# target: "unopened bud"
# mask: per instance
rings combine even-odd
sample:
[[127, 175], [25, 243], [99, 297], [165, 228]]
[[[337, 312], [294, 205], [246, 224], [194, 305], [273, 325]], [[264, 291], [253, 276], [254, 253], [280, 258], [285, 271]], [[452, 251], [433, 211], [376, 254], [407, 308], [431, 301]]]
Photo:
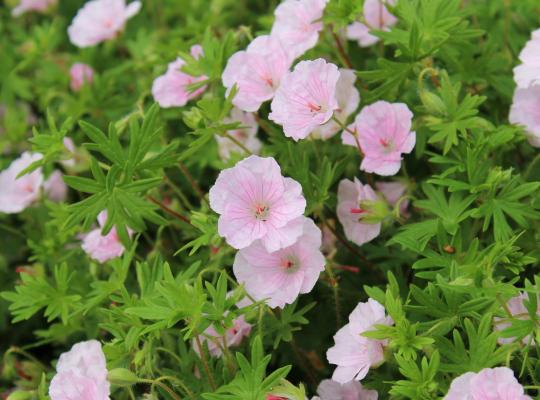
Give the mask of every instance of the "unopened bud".
[[108, 374], [108, 379], [111, 384], [118, 386], [130, 386], [135, 384], [140, 381], [136, 374], [129, 370], [124, 368], [117, 368], [112, 370]]

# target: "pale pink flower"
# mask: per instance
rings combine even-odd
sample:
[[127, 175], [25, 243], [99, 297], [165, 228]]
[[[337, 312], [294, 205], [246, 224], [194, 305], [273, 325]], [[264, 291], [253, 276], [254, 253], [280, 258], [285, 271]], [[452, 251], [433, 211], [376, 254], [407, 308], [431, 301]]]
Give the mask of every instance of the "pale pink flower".
[[524, 389], [520, 383], [516, 379], [512, 370], [506, 367], [499, 367], [495, 368], [486, 368], [477, 373], [468, 372], [453, 380], [448, 393], [443, 400], [531, 400], [531, 398], [525, 394]]
[[[400, 181], [394, 181], [392, 182], [377, 182], [375, 185], [376, 189], [381, 192], [383, 196], [392, 207], [395, 208], [400, 200], [406, 193], [407, 189], [407, 185]], [[410, 215], [407, 209], [409, 205], [409, 199], [403, 199], [399, 204], [399, 211], [401, 216], [406, 217]]]
[[333, 380], [322, 380], [317, 389], [317, 392], [320, 397], [320, 400], [378, 400], [378, 393], [374, 390], [369, 390], [362, 387], [361, 383], [353, 380], [343, 384]]
[[522, 50], [519, 56], [520, 62], [522, 63], [514, 68], [514, 79], [518, 87], [524, 89], [534, 85], [540, 84], [540, 29], [533, 33], [531, 38]]
[[293, 303], [300, 293], [309, 293], [316, 283], [320, 274], [324, 270], [325, 258], [320, 250], [321, 244], [321, 232], [311, 219], [301, 216], [302, 226], [302, 234], [295, 243], [287, 247], [270, 253], [259, 240], [248, 247], [237, 252], [233, 266], [233, 270], [238, 282], [245, 285], [246, 292], [257, 301], [267, 299], [267, 304], [273, 308], [277, 307], [282, 308], [287, 304]]
[[268, 251], [274, 251], [292, 244], [302, 234], [302, 224], [299, 218], [303, 214], [306, 204], [300, 184], [291, 178], [286, 178], [281, 175], [281, 170], [274, 158], [264, 158], [257, 156], [251, 156], [237, 163], [234, 167], [221, 171], [214, 185], [210, 190], [209, 195], [211, 208], [220, 215], [218, 226], [219, 235], [225, 238], [228, 244], [237, 249], [245, 248], [255, 241], [260, 239]]
[[[208, 79], [205, 75], [194, 77], [184, 72], [180, 69], [186, 64], [183, 59], [179, 58], [169, 64], [166, 73], [155, 79], [152, 86], [152, 94], [155, 100], [162, 108], [177, 107], [182, 107], [189, 101], [198, 97], [206, 90], [206, 84], [192, 91], [189, 90], [189, 85], [207, 80]], [[191, 54], [193, 58], [198, 59], [203, 53], [202, 47], [198, 45], [191, 46]]]
[[222, 75], [223, 84], [227, 89], [228, 96], [235, 84], [238, 90], [233, 100], [233, 104], [240, 109], [249, 112], [254, 112], [258, 110], [262, 103], [272, 99], [283, 77], [288, 71], [292, 64], [292, 60], [278, 39], [267, 35], [256, 37], [245, 50], [236, 52], [229, 59]]
[[57, 0], [20, 0], [18, 5], [12, 10], [12, 16], [19, 16], [27, 12], [32, 11], [40, 12], [42, 13], [57, 3]]
[[33, 163], [41, 159], [42, 155], [38, 153], [34, 153], [24, 152], [20, 157], [12, 162], [8, 168], [0, 173], [0, 212], [9, 214], [14, 213], [18, 213], [22, 211], [38, 200], [40, 193], [40, 189], [44, 180], [41, 168], [39, 168], [30, 173], [17, 178], [17, 175]]
[[91, 84], [93, 81], [94, 70], [89, 65], [82, 63], [74, 63], [70, 69], [70, 87], [72, 91], [76, 92], [80, 90], [85, 84]]
[[75, 344], [70, 351], [62, 354], [59, 359], [56, 368], [57, 373], [52, 379], [49, 390], [49, 395], [52, 400], [109, 400], [110, 390], [110, 385], [107, 379], [107, 369], [105, 356], [102, 350], [101, 344], [95, 340], [83, 342]]
[[[528, 294], [524, 292], [508, 300], [506, 307], [510, 312], [514, 318], [522, 320], [526, 320], [530, 318], [527, 308], [525, 306], [524, 301], [528, 300]], [[501, 331], [511, 326], [511, 321], [504, 322], [508, 319], [508, 315], [502, 318], [498, 317], [494, 317], [495, 324], [494, 325], [496, 331]], [[515, 338], [507, 338], [499, 337], [497, 340], [499, 344], [507, 344], [515, 342]], [[527, 336], [522, 339], [523, 344], [528, 344], [531, 340], [530, 336]], [[537, 313], [540, 317], [540, 308], [538, 308]]]
[[326, 6], [327, 0], [285, 0], [275, 9], [275, 21], [272, 28], [271, 35], [279, 38], [289, 53], [293, 58], [297, 58], [317, 44], [319, 33], [323, 28], [322, 17]]
[[[385, 101], [379, 101], [371, 105], [364, 107], [356, 117], [355, 122], [347, 128], [351, 131], [356, 132], [361, 149], [364, 155], [360, 169], [370, 173], [374, 173], [385, 176], [396, 174], [400, 169], [402, 157], [402, 153], [409, 153], [413, 150], [416, 140], [416, 132], [411, 132], [412, 120], [413, 115], [405, 103], [389, 103]], [[343, 143], [357, 147], [357, 143], [353, 135], [345, 130], [342, 136]]]
[[337, 365], [332, 377], [333, 380], [342, 383], [346, 383], [354, 379], [360, 381], [366, 376], [370, 368], [378, 367], [384, 360], [384, 349], [388, 344], [388, 340], [379, 340], [371, 339], [361, 336], [362, 333], [375, 330], [375, 325], [393, 325], [392, 317], [386, 316], [384, 307], [374, 299], [369, 298], [365, 303], [360, 302], [349, 316], [349, 323], [344, 326], [338, 331], [334, 337], [335, 345], [327, 351], [327, 358], [329, 363]]
[[269, 119], [283, 126], [284, 133], [288, 137], [292, 137], [295, 141], [306, 138], [314, 129], [330, 120], [335, 110], [339, 108], [336, 96], [337, 83], [340, 76], [339, 69], [334, 65], [321, 59], [310, 61], [302, 61], [295, 66], [294, 70], [283, 78], [271, 104], [272, 111], [269, 115]]
[[104, 41], [115, 38], [124, 28], [127, 20], [137, 14], [141, 7], [141, 1], [135, 1], [127, 5], [125, 0], [92, 0], [85, 3], [83, 7], [77, 13], [68, 29], [68, 35], [71, 43], [78, 47], [82, 48], [92, 46]]
[[[228, 123], [241, 122], [241, 127], [233, 130], [229, 130], [227, 133], [241, 143], [253, 153], [258, 154], [262, 145], [261, 141], [256, 137], [258, 125], [253, 114], [251, 113], [244, 112], [237, 108], [233, 108], [230, 116], [224, 119], [223, 123]], [[238, 146], [235, 142], [228, 138], [217, 135], [215, 137], [218, 144], [218, 149], [220, 157], [224, 160], [228, 160], [233, 152], [242, 154], [244, 150]]]
[[44, 183], [43, 187], [46, 195], [50, 200], [57, 202], [64, 202], [67, 196], [68, 190], [67, 186], [63, 180], [62, 174], [59, 170], [55, 170]]
[[[217, 332], [213, 325], [210, 325], [199, 337], [201, 344], [206, 343], [210, 354], [215, 357], [220, 357], [223, 353], [223, 349], [226, 344], [228, 348], [239, 346], [245, 337], [249, 336], [252, 328], [251, 324], [245, 321], [244, 315], [241, 315], [233, 320], [233, 326], [225, 330], [225, 339]], [[242, 308], [252, 303], [248, 299], [244, 299], [237, 303], [237, 307]], [[200, 350], [197, 341], [193, 339], [193, 347], [196, 353], [200, 355]]]
[[337, 215], [339, 220], [343, 227], [344, 232], [347, 238], [359, 246], [372, 240], [380, 234], [381, 228], [381, 222], [372, 220], [367, 217], [372, 217], [371, 206], [371, 202], [375, 202], [379, 201], [377, 195], [369, 185], [364, 185], [355, 177], [353, 182], [344, 178], [339, 184], [338, 189], [338, 198]]
[[517, 89], [514, 93], [512, 107], [511, 105], [509, 116], [509, 121], [514, 124], [522, 125], [525, 128], [527, 137], [530, 144], [535, 147], [540, 147], [540, 84], [526, 89]]
[[107, 219], [107, 214], [105, 210], [98, 215], [99, 228], [94, 229], [84, 236], [82, 244], [83, 250], [92, 258], [102, 263], [106, 261], [120, 256], [124, 253], [125, 249], [118, 235], [115, 227], [113, 227], [109, 233], [105, 235], [102, 235], [101, 231]]
[[389, 12], [385, 4], [389, 4], [393, 5], [396, 2], [393, 0], [365, 0], [363, 7], [363, 14], [365, 23], [355, 22], [347, 27], [347, 36], [349, 39], [358, 41], [359, 46], [364, 47], [370, 46], [378, 42], [379, 38], [370, 34], [370, 30], [388, 30], [397, 23], [397, 18]]
[[[350, 115], [357, 109], [360, 101], [360, 92], [355, 88], [356, 75], [354, 71], [349, 69], [340, 69], [340, 76], [337, 83], [336, 90], [336, 97], [338, 104], [338, 109], [335, 110], [334, 116], [340, 121], [345, 122]], [[333, 136], [341, 130], [341, 128], [339, 124], [332, 119], [325, 124], [315, 128], [312, 133], [313, 138], [327, 139]]]

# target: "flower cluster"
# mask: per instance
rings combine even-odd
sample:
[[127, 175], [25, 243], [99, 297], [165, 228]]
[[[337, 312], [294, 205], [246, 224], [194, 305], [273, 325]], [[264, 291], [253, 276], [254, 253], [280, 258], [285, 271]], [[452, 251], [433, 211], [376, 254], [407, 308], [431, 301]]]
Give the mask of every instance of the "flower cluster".
[[299, 294], [311, 291], [324, 267], [325, 261], [320, 249], [322, 240], [320, 230], [310, 219], [303, 216], [306, 205], [299, 183], [290, 178], [283, 177], [279, 166], [273, 158], [251, 156], [237, 163], [234, 167], [222, 171], [210, 191], [210, 204], [213, 210], [220, 214], [218, 225], [219, 234], [233, 247], [240, 250], [236, 256], [233, 269], [238, 281], [245, 284], [246, 290], [255, 300], [267, 300], [270, 307], [281, 307], [294, 301]]
[[540, 147], [540, 28], [532, 33], [531, 38], [521, 52], [519, 56], [521, 63], [514, 70], [514, 79], [517, 85], [513, 98], [513, 102], [510, 110], [509, 119], [511, 123], [522, 125], [525, 129], [528, 140], [531, 145], [536, 147]]

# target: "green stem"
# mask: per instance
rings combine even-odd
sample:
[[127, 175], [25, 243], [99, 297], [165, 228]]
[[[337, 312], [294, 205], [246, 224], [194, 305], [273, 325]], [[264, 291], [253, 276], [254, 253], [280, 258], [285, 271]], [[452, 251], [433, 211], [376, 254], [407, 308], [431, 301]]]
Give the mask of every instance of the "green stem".
[[176, 377], [170, 376], [163, 376], [157, 379], [156, 380], [156, 381], [167, 380], [174, 382], [180, 386], [187, 396], [192, 399], [196, 399], [195, 395], [183, 382], [183, 381]]
[[179, 168], [190, 184], [201, 200], [205, 202], [210, 207], [209, 203], [200, 187], [192, 176], [186, 166], [181, 162], [178, 163]]
[[195, 337], [196, 344], [198, 348], [199, 352], [201, 356], [201, 360], [210, 385], [214, 391], [217, 389], [213, 376], [209, 368], [208, 362], [206, 356], [206, 354], [203, 348], [198, 334]]
[[50, 368], [44, 364], [38, 359], [34, 356], [26, 351], [18, 347], [14, 346], [11, 346], [5, 354], [4, 357], [10, 354], [19, 354], [34, 362], [40, 366], [44, 371], [46, 371]]
[[360, 157], [363, 158], [363, 154], [361, 148], [358, 138], [358, 134], [357, 132], [350, 129], [341, 121], [334, 116], [336, 115], [332, 115], [332, 120], [338, 124], [341, 128], [349, 133], [354, 137]]
[[157, 380], [145, 379], [140, 379], [139, 382], [142, 383], [147, 383], [152, 385], [153, 386], [158, 386], [162, 388], [165, 391], [175, 400], [182, 400], [181, 397], [176, 394], [170, 387], [156, 379]]
[[229, 139], [230, 140], [243, 150], [246, 154], [251, 155], [253, 155], [253, 152], [251, 151], [243, 144], [235, 138], [225, 131], [223, 132], [221, 132], [220, 135]]

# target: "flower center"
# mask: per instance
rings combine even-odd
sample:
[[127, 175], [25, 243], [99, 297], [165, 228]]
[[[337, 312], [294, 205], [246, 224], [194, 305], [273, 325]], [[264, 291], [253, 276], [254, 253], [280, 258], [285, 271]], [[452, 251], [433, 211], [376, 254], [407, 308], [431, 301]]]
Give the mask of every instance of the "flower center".
[[285, 271], [290, 273], [294, 272], [298, 269], [299, 265], [299, 262], [297, 258], [293, 256], [289, 256], [281, 260], [281, 265]]
[[307, 105], [307, 106], [312, 113], [319, 112], [322, 110], [322, 106], [309, 102]]
[[269, 213], [269, 208], [267, 205], [263, 204], [256, 204], [255, 207], [254, 214], [255, 218], [261, 221], [265, 221], [268, 219]]
[[393, 143], [391, 139], [387, 139], [381, 138], [380, 137], [379, 142], [384, 149], [384, 150], [388, 152], [393, 151], [394, 147]]
[[263, 77], [263, 79], [268, 86], [272, 88], [274, 87], [274, 83], [272, 78], [270, 77], [265, 77], [267, 76]]

